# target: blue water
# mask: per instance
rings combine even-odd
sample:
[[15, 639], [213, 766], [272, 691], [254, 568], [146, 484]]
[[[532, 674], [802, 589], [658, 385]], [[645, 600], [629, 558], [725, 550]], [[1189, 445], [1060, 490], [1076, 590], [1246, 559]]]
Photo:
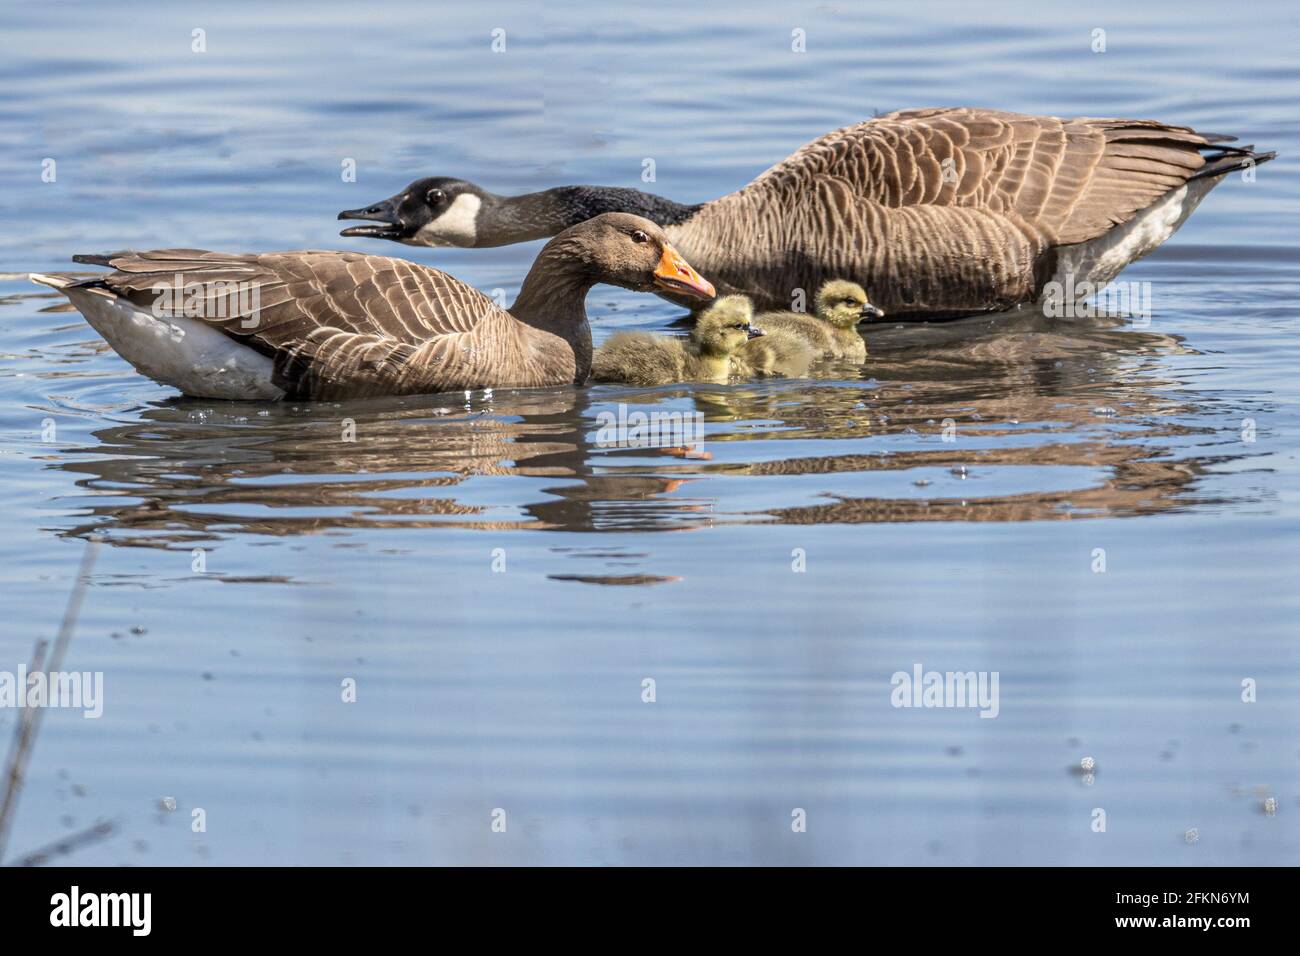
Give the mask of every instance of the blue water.
[[[0, 670], [15, 672], [57, 628], [89, 534], [104, 538], [65, 668], [105, 673], [104, 717], [48, 711], [36, 741], [6, 860], [110, 821], [113, 830], [56, 859], [88, 864], [459, 863], [1296, 864], [1300, 855], [1300, 677], [1297, 528], [1300, 79], [1295, 5], [1151, 4], [677, 4], [315, 4], [297, 9], [145, 3], [6, 6], [0, 20], [0, 568], [8, 625], [0, 636]], [[334, 213], [390, 195], [417, 175], [460, 175], [502, 194], [579, 181], [645, 187], [686, 202], [726, 194], [818, 134], [897, 107], [974, 105], [1065, 115], [1147, 116], [1233, 134], [1282, 154], [1251, 182], [1229, 176], [1167, 245], [1123, 274], [1152, 288], [1151, 323], [1012, 316], [875, 332], [868, 366], [809, 381], [641, 390], [602, 387], [273, 407], [189, 400], [140, 377], [26, 272], [68, 269], [71, 254], [131, 247], [334, 248], [404, 255], [512, 297], [539, 246], [426, 251], [338, 237]], [[706, 456], [597, 446], [598, 415], [619, 405], [703, 412]], [[890, 706], [891, 674], [924, 669], [999, 673], [999, 713]], [[669, 328], [678, 312], [661, 300], [600, 286], [587, 302], [598, 339], [619, 328]], [[18, 713], [0, 708], [6, 747]]]

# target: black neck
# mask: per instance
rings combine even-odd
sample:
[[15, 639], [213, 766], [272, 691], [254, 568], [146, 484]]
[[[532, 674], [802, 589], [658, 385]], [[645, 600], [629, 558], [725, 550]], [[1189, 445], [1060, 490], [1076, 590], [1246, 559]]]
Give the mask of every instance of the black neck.
[[560, 187], [513, 197], [486, 195], [477, 220], [477, 246], [499, 246], [554, 236], [565, 229], [607, 212], [625, 212], [641, 216], [661, 226], [675, 225], [687, 221], [701, 206], [680, 204], [668, 199], [628, 188], [583, 185]]

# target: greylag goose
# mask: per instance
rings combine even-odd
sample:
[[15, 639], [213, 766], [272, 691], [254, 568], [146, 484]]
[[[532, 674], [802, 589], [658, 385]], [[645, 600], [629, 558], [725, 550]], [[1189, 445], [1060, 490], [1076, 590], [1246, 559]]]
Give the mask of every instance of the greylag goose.
[[811, 349], [796, 337], [783, 333], [767, 336], [763, 330], [753, 325], [752, 305], [742, 295], [721, 298], [700, 316], [688, 340], [641, 332], [626, 332], [613, 335], [595, 351], [592, 370], [592, 381], [650, 386], [692, 381], [727, 382], [734, 378], [768, 376], [800, 377], [806, 373], [813, 357]]
[[437, 392], [493, 387], [533, 387], [584, 383], [589, 373], [592, 350], [584, 299], [594, 283], [606, 283], [640, 291], [663, 289], [711, 299], [714, 289], [673, 249], [658, 226], [640, 217], [610, 212], [564, 230], [541, 250], [509, 311], [447, 274], [402, 260], [352, 253], [305, 251], [260, 254], [229, 254], [183, 249], [73, 257], [76, 262], [108, 266], [116, 271], [96, 278], [32, 274], [32, 280], [62, 291], [121, 356], [147, 376], [192, 396], [227, 399], [334, 399]]
[[513, 197], [496, 196], [467, 181], [440, 177], [419, 179], [391, 199], [338, 216], [380, 223], [344, 229], [344, 236], [366, 236], [425, 246], [495, 246], [545, 237], [593, 215], [612, 210], [635, 212], [664, 226], [669, 240], [717, 284], [720, 293], [746, 293], [760, 309], [788, 309], [797, 289], [810, 291], [831, 278], [849, 278], [868, 286], [891, 318], [941, 317], [999, 310], [1038, 299], [1053, 281], [1081, 296], [1169, 238], [1206, 194], [1227, 173], [1270, 160], [1275, 154], [1226, 144], [1235, 139], [1149, 120], [1047, 117], [971, 108], [903, 110], [828, 133], [804, 146], [736, 192], [702, 205], [685, 205], [630, 189], [574, 185]]
[[823, 284], [816, 294], [814, 315], [792, 311], [764, 313], [757, 318], [757, 324], [766, 331], [785, 331], [805, 341], [819, 357], [852, 361], [862, 364], [867, 358], [866, 344], [856, 328], [860, 323], [884, 317], [883, 311], [869, 302], [868, 295], [859, 284], [845, 280], [832, 280]]

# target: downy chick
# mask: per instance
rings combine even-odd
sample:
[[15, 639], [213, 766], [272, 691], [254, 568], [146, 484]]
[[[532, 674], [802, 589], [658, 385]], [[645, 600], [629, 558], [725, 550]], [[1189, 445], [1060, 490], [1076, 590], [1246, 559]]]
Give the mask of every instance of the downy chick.
[[[752, 337], [730, 355], [730, 375], [737, 377], [756, 377], [775, 376], [796, 378], [805, 376], [816, 355], [805, 341], [783, 329], [768, 330], [760, 325], [756, 331], [759, 337]], [[736, 327], [742, 323], [753, 326], [752, 302], [744, 296], [734, 295], [720, 298], [699, 316], [693, 338], [705, 334], [715, 325]]]
[[805, 375], [814, 355], [811, 349], [797, 337], [781, 332], [769, 335], [752, 324], [752, 305], [746, 297], [737, 295], [721, 298], [701, 314], [688, 340], [640, 332], [616, 333], [594, 352], [592, 381], [648, 386], [690, 381], [727, 382], [734, 377], [780, 376], [797, 377]]
[[814, 301], [814, 316], [790, 311], [765, 313], [758, 317], [758, 324], [768, 332], [780, 330], [796, 336], [806, 342], [820, 358], [842, 359], [862, 363], [867, 357], [866, 345], [856, 328], [859, 323], [883, 318], [884, 312], [870, 303], [864, 289], [856, 283], [844, 280], [830, 280], [820, 287]]
[[689, 381], [727, 382], [733, 373], [731, 365], [733, 354], [746, 345], [747, 339], [763, 334], [751, 324], [752, 309], [747, 309], [744, 315], [726, 310], [701, 319], [688, 340], [642, 332], [616, 333], [596, 350], [593, 358], [592, 381], [649, 386]]

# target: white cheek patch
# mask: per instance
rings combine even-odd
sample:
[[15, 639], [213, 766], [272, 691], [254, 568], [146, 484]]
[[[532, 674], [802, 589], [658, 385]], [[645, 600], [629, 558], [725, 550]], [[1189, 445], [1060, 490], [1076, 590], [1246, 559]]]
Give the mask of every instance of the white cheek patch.
[[482, 199], [470, 193], [462, 193], [456, 197], [446, 211], [420, 229], [415, 236], [416, 243], [430, 246], [447, 245], [470, 247], [476, 243], [477, 229], [476, 222]]

